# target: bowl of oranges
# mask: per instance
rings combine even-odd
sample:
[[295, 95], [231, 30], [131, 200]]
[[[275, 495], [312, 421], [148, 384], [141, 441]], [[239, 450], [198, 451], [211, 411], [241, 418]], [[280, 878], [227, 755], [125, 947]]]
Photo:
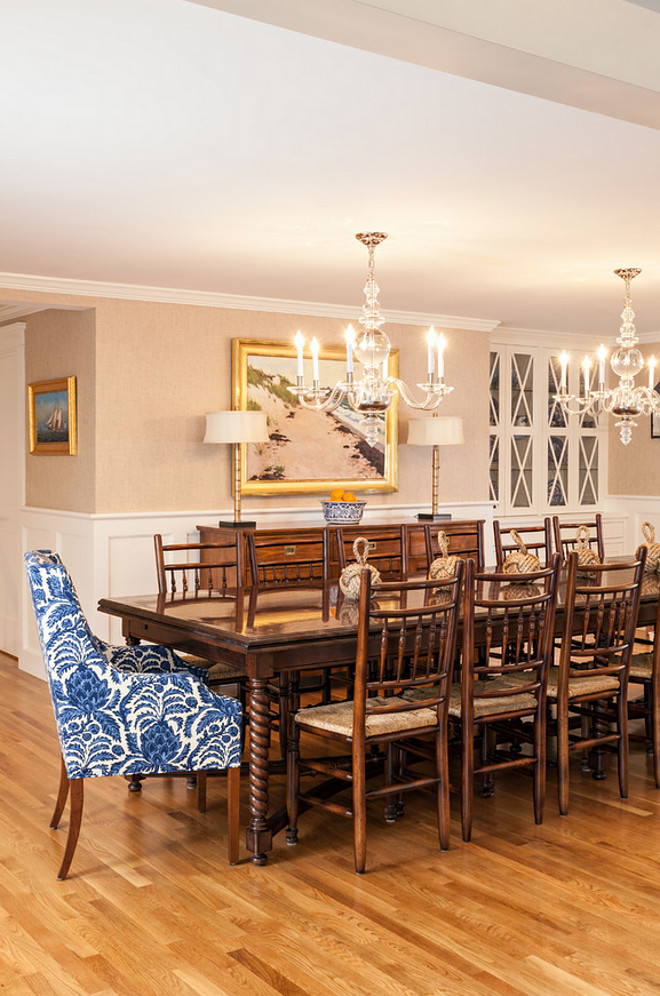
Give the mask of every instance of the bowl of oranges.
[[321, 500], [325, 521], [331, 524], [357, 524], [361, 520], [366, 501], [358, 500], [352, 492], [336, 487], [331, 493], [330, 498]]

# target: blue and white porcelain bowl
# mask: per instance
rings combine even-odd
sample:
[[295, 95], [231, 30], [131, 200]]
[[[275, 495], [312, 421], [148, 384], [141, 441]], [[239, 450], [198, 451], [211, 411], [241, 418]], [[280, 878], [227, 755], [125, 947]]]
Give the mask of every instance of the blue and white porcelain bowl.
[[343, 501], [321, 500], [325, 520], [330, 524], [357, 524], [361, 520], [366, 501], [361, 501], [349, 502]]

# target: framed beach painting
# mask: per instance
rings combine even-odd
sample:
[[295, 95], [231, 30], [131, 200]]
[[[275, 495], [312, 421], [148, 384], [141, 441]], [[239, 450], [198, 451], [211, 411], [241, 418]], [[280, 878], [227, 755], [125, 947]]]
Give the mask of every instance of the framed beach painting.
[[[333, 413], [309, 411], [302, 406], [291, 389], [296, 383], [296, 348], [292, 342], [233, 339], [232, 346], [234, 407], [240, 410], [260, 410], [266, 412], [269, 437], [267, 443], [245, 444], [242, 463], [242, 495], [303, 494], [310, 493], [329, 494], [337, 485], [355, 492], [392, 492], [398, 489], [397, 429], [398, 425], [398, 395], [394, 396], [390, 409], [381, 416], [382, 424], [376, 445], [368, 446], [360, 427], [360, 417], [344, 401]], [[319, 355], [320, 387], [331, 387], [346, 377], [346, 349], [338, 346], [322, 348]], [[398, 351], [392, 350], [389, 359], [389, 374], [398, 376]], [[305, 360], [305, 383], [311, 383], [311, 359], [308, 353]]]
[[76, 396], [76, 380], [74, 376], [33, 383], [28, 385], [29, 450], [31, 454], [77, 455]]

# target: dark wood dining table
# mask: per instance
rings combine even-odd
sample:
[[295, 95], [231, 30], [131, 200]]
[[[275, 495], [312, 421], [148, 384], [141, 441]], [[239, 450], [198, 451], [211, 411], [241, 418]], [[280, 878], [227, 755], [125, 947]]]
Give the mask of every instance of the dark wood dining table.
[[[284, 810], [269, 812], [269, 753], [270, 743], [268, 681], [283, 672], [308, 670], [331, 664], [350, 664], [355, 661], [357, 640], [356, 604], [343, 599], [334, 580], [303, 585], [234, 589], [207, 597], [200, 594], [182, 598], [163, 594], [100, 599], [99, 611], [121, 618], [123, 635], [129, 644], [144, 641], [170, 646], [176, 650], [245, 669], [250, 699], [250, 727], [248, 765], [250, 818], [246, 834], [246, 845], [255, 864], [266, 864], [273, 837], [287, 822]], [[655, 575], [645, 578], [639, 617], [640, 626], [655, 622], [660, 579]], [[561, 584], [557, 612], [557, 629], [561, 629], [563, 614]]]

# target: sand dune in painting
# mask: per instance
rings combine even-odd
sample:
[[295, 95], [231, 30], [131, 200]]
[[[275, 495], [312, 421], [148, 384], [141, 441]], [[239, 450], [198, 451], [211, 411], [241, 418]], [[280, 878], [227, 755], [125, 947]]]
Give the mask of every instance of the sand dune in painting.
[[249, 392], [250, 407], [264, 411], [268, 418], [269, 442], [248, 447], [247, 480], [303, 480], [316, 479], [340, 482], [353, 479], [378, 479], [384, 475], [383, 447], [371, 448], [334, 414], [311, 412], [300, 407], [293, 397], [288, 401], [288, 392], [276, 385], [252, 383]]

